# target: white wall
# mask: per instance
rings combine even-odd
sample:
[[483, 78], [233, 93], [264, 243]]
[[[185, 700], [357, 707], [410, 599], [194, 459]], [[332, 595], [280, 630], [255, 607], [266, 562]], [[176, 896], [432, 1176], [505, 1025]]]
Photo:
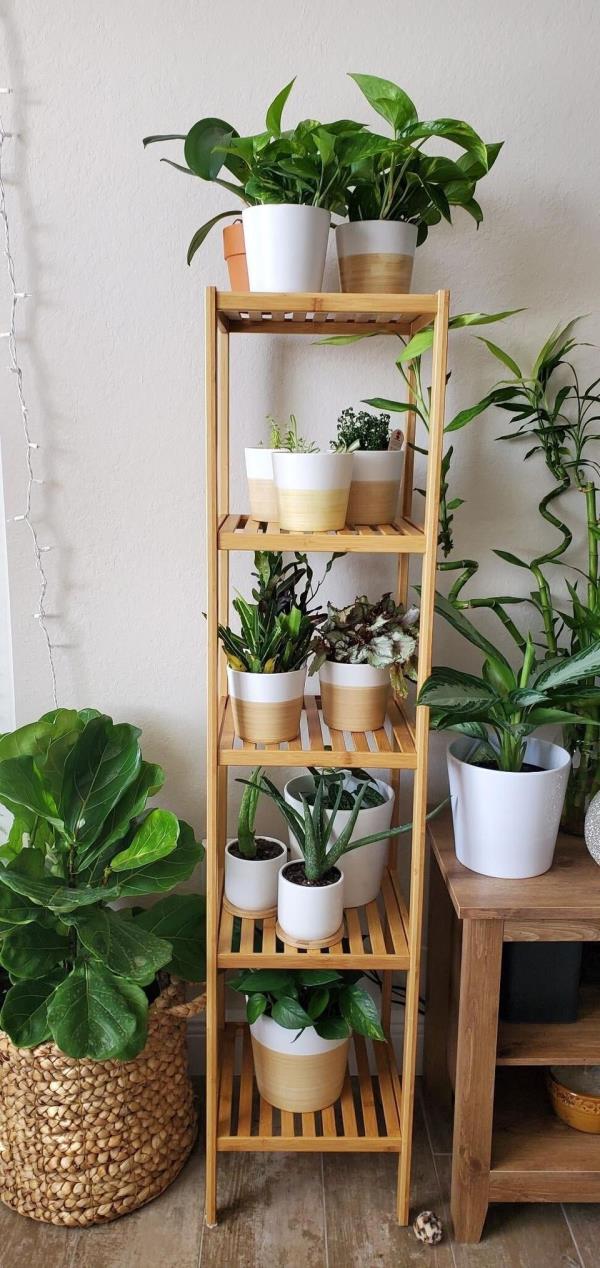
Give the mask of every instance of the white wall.
[[[597, 3], [506, 0], [501, 9], [472, 0], [455, 3], [335, 0], [327, 3], [165, 0], [52, 0], [6, 0], [0, 22], [0, 80], [15, 90], [5, 109], [15, 132], [9, 195], [20, 283], [30, 292], [21, 344], [34, 434], [41, 440], [45, 483], [37, 502], [46, 537], [57, 549], [47, 558], [60, 699], [80, 706], [91, 704], [144, 726], [147, 754], [168, 768], [167, 801], [201, 828], [204, 816], [204, 508], [202, 373], [202, 286], [225, 281], [217, 232], [189, 270], [184, 260], [187, 243], [200, 222], [227, 205], [228, 197], [159, 163], [159, 149], [141, 150], [143, 134], [185, 130], [201, 115], [221, 115], [246, 130], [259, 130], [268, 100], [297, 72], [288, 118], [369, 115], [346, 70], [380, 73], [403, 83], [425, 115], [453, 114], [471, 121], [488, 140], [506, 139], [505, 149], [480, 193], [486, 218], [479, 232], [458, 212], [455, 229], [439, 228], [419, 254], [414, 283], [421, 291], [450, 286], [453, 310], [529, 307], [496, 337], [531, 355], [555, 321], [589, 311], [588, 337], [598, 340], [600, 174], [597, 159], [597, 55], [600, 26]], [[327, 440], [341, 407], [375, 393], [394, 396], [399, 383], [389, 342], [378, 339], [356, 352], [256, 339], [235, 344], [234, 420], [238, 457], [233, 473], [242, 499], [241, 442], [260, 438], [264, 414], [293, 410], [316, 438]], [[490, 554], [492, 545], [523, 551], [544, 540], [531, 500], [544, 478], [541, 468], [522, 468], [522, 450], [492, 444], [500, 419], [488, 417], [457, 437], [456, 491], [469, 500], [458, 521], [457, 547], [482, 559], [489, 589], [519, 580]], [[49, 680], [40, 632], [31, 617], [37, 601], [27, 533], [19, 524], [8, 527], [18, 719], [24, 721], [50, 706]], [[8, 516], [20, 510], [24, 484], [22, 442], [12, 376], [0, 373], [0, 400]], [[480, 345], [465, 333], [453, 337], [450, 409], [467, 404], [491, 384], [494, 369]], [[388, 567], [344, 562], [337, 571], [331, 597], [341, 599], [368, 585], [373, 598], [389, 579]], [[440, 629], [437, 650], [458, 653]]]

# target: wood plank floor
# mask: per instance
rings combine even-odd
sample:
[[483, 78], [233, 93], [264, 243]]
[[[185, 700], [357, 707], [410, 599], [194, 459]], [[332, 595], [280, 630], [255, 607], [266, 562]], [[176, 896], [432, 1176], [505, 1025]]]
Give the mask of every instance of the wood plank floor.
[[492, 1208], [479, 1246], [456, 1246], [449, 1234], [448, 1200], [450, 1168], [448, 1124], [438, 1115], [428, 1114], [420, 1096], [417, 1103], [412, 1206], [414, 1212], [427, 1208], [437, 1211], [446, 1229], [443, 1243], [434, 1249], [420, 1246], [410, 1229], [400, 1229], [390, 1217], [395, 1195], [396, 1162], [390, 1155], [224, 1155], [220, 1161], [221, 1224], [213, 1230], [202, 1229], [203, 1161], [198, 1150], [174, 1185], [160, 1198], [134, 1214], [110, 1224], [84, 1231], [57, 1229], [19, 1217], [0, 1204], [0, 1268], [27, 1268], [31, 1264], [54, 1268], [264, 1268], [410, 1268], [598, 1268], [600, 1233], [600, 1206], [505, 1205]]

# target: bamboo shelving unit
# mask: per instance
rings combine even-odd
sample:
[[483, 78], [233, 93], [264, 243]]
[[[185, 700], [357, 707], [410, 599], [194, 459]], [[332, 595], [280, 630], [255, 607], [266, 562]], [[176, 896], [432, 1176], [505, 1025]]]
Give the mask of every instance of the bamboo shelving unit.
[[[232, 1151], [385, 1151], [399, 1154], [397, 1213], [400, 1224], [408, 1223], [423, 901], [428, 753], [428, 710], [419, 707], [413, 720], [391, 702], [384, 729], [364, 734], [329, 731], [322, 719], [319, 697], [306, 695], [299, 737], [293, 742], [260, 746], [241, 742], [234, 734], [230, 703], [227, 698], [225, 659], [218, 643], [217, 628], [229, 615], [229, 552], [264, 550], [340, 551], [391, 555], [397, 558], [397, 598], [407, 602], [410, 556], [421, 557], [419, 686], [430, 673], [436, 565], [440, 470], [442, 453], [449, 295], [444, 290], [432, 295], [270, 294], [219, 292], [211, 287], [206, 290], [206, 448], [208, 601], [207, 708], [207, 958], [206, 1219], [210, 1226], [217, 1221], [217, 1153]], [[412, 521], [414, 414], [405, 414], [407, 439], [401, 516], [392, 524], [323, 533], [284, 533], [276, 523], [260, 523], [229, 506], [229, 359], [231, 334], [323, 335], [380, 332], [412, 335], [434, 321], [431, 416], [423, 526]], [[224, 850], [227, 834], [227, 785], [229, 768], [254, 766], [259, 762], [266, 767], [349, 766], [389, 769], [397, 793], [402, 770], [413, 772], [413, 829], [408, 905], [404, 899], [395, 867], [396, 849], [392, 846], [380, 898], [363, 908], [346, 910], [344, 937], [328, 949], [303, 951], [280, 943], [273, 920], [236, 919], [222, 907]], [[340, 969], [376, 969], [383, 973], [382, 1014], [385, 1030], [390, 1026], [392, 972], [406, 972], [406, 993], [402, 1082], [396, 1069], [391, 1043], [371, 1045], [355, 1036], [352, 1044], [354, 1077], [348, 1075], [338, 1104], [315, 1114], [293, 1114], [273, 1109], [257, 1095], [248, 1030], [225, 1023], [225, 972], [231, 968], [324, 967]]]

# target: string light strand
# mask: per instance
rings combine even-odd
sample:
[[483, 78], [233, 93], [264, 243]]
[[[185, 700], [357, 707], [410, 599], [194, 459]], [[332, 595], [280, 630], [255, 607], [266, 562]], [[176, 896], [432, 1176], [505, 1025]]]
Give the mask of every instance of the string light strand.
[[[4, 252], [10, 289], [10, 328], [0, 336], [8, 339], [10, 370], [15, 374], [25, 445], [25, 457], [27, 476], [24, 512], [12, 519], [26, 524], [31, 537], [35, 564], [39, 580], [39, 590], [37, 610], [33, 615], [42, 632], [46, 647], [54, 706], [58, 707], [56, 672], [54, 658], [54, 649], [47, 623], [48, 614], [45, 605], [48, 586], [48, 579], [42, 556], [52, 547], [41, 545], [32, 513], [32, 500], [33, 486], [43, 484], [43, 480], [35, 475], [32, 455], [40, 446], [31, 439], [28, 409], [24, 393], [22, 369], [18, 357], [16, 326], [17, 307], [19, 302], [27, 299], [27, 293], [16, 289], [15, 266], [11, 246], [11, 235], [7, 210], [4, 174], [4, 144], [12, 135], [5, 130], [2, 114], [0, 110], [0, 220], [3, 226]], [[10, 93], [12, 89], [0, 89], [2, 95]]]

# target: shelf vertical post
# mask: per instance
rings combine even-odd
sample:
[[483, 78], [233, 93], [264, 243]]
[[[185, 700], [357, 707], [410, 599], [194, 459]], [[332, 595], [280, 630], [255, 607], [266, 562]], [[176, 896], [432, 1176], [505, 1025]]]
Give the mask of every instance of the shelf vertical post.
[[205, 298], [205, 405], [206, 471], [207, 617], [207, 672], [206, 695], [207, 719], [207, 822], [206, 845], [207, 908], [206, 1025], [206, 1152], [205, 1213], [206, 1223], [210, 1226], [216, 1223], [218, 1057], [219, 1027], [217, 955], [219, 886], [218, 726], [219, 722], [218, 663], [218, 639], [217, 635], [219, 582], [218, 571], [218, 386], [216, 289], [208, 286]]
[[[427, 796], [429, 710], [419, 706], [416, 715], [416, 738], [417, 760], [413, 789], [413, 821], [408, 942], [410, 957], [410, 967], [407, 974], [404, 1029], [401, 1123], [402, 1148], [398, 1178], [398, 1222], [405, 1225], [409, 1219], [412, 1141], [419, 1010], [420, 960], [423, 914]], [[419, 691], [431, 672], [441, 468], [443, 445], [449, 299], [448, 291], [439, 291], [437, 297], [432, 358], [432, 385], [424, 525], [425, 543], [421, 583], [420, 608], [418, 684]]]

